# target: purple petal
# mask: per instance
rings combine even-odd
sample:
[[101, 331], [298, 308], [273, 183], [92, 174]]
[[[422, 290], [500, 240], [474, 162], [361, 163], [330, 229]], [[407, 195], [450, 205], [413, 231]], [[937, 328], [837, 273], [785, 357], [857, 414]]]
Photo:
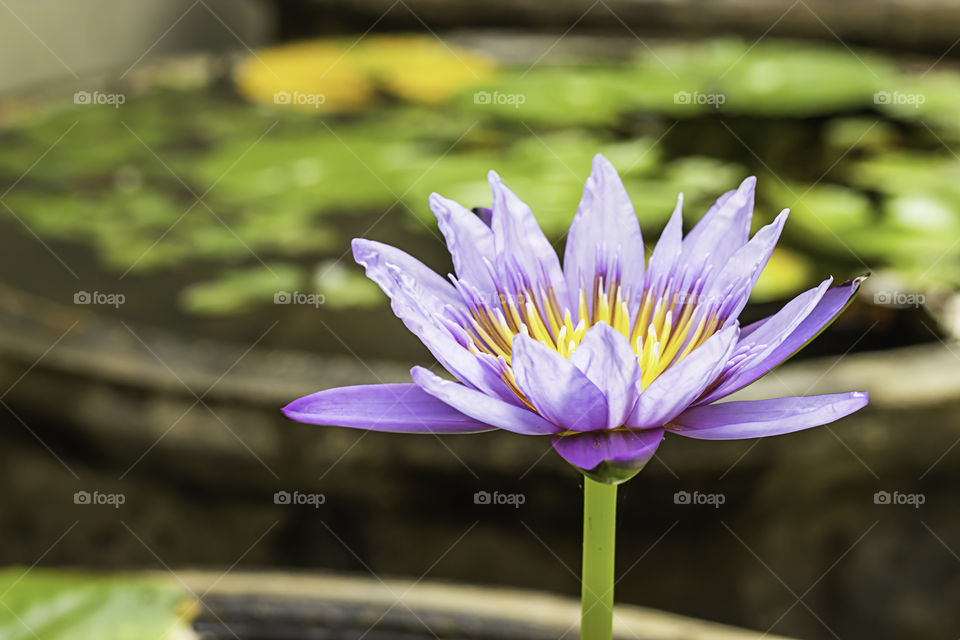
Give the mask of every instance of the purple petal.
[[493, 193], [492, 223], [500, 282], [502, 286], [519, 280], [533, 288], [534, 293], [541, 294], [552, 288], [558, 300], [567, 300], [566, 285], [556, 252], [540, 228], [530, 208], [505, 186], [497, 174], [491, 170], [488, 179]]
[[608, 408], [603, 392], [569, 360], [550, 347], [521, 333], [513, 337], [511, 360], [511, 365], [517, 385], [540, 414], [555, 424], [570, 430], [583, 431], [607, 428]]
[[384, 292], [392, 299], [398, 293], [402, 291], [415, 296], [420, 304], [426, 305], [430, 312], [440, 311], [447, 305], [462, 306], [462, 301], [451, 283], [421, 262], [400, 249], [378, 242], [356, 237], [351, 243], [355, 260], [366, 268], [367, 276], [379, 285]]
[[[817, 336], [844, 310], [858, 290], [865, 276], [847, 282], [827, 290], [813, 309], [800, 318], [796, 327], [785, 336], [781, 335], [779, 341], [771, 340], [775, 347], [765, 353], [762, 358], [751, 360], [726, 376], [719, 386], [701, 399], [702, 404], [713, 402], [754, 382], [790, 357]], [[756, 334], [765, 326], [783, 313], [782, 309], [781, 312], [751, 325], [741, 333], [741, 337], [750, 329], [747, 339], [742, 338], [741, 344], [754, 339]]]
[[413, 367], [411, 374], [417, 386], [430, 395], [449, 405], [456, 410], [480, 422], [502, 429], [525, 435], [544, 435], [557, 433], [560, 429], [528, 409], [508, 403], [457, 383], [443, 379], [422, 367]]
[[683, 242], [683, 262], [701, 265], [708, 263], [714, 265], [715, 270], [721, 268], [731, 256], [746, 243], [749, 236], [753, 210], [756, 178], [752, 176], [745, 179], [737, 190], [728, 192], [721, 196], [687, 235]]
[[586, 472], [599, 481], [615, 483], [625, 481], [642, 469], [655, 453], [664, 435], [664, 429], [635, 430], [623, 429], [596, 431], [579, 434], [554, 436], [552, 440], [554, 449], [569, 463]]
[[698, 439], [720, 440], [743, 439], [779, 435], [829, 423], [857, 411], [868, 403], [868, 394], [863, 391], [836, 394], [751, 401], [736, 401], [696, 407], [689, 409], [673, 420], [668, 429], [682, 436]]
[[644, 247], [639, 224], [632, 203], [614, 167], [606, 158], [599, 154], [594, 157], [592, 171], [586, 183], [583, 195], [569, 231], [563, 264], [568, 290], [573, 294], [585, 289], [591, 301], [595, 279], [599, 274], [607, 284], [620, 282], [639, 288], [644, 272]]
[[494, 281], [488, 265], [493, 263], [495, 254], [493, 232], [477, 215], [455, 202], [433, 192], [429, 200], [431, 209], [437, 218], [439, 227], [446, 240], [458, 278], [468, 282], [482, 291], [492, 293], [496, 289]]
[[449, 307], [456, 307], [465, 312], [462, 300], [453, 285], [404, 252], [384, 244], [355, 238], [353, 246], [356, 261], [365, 267], [367, 275], [382, 288], [391, 300], [392, 309], [410, 331], [415, 334], [446, 369], [460, 380], [487, 393], [505, 398], [514, 397], [491, 364], [473, 354], [439, 323]]
[[644, 429], [663, 426], [687, 408], [721, 372], [736, 345], [739, 329], [736, 324], [715, 334], [681, 360], [671, 365], [642, 391], [636, 406], [626, 422], [627, 427]]
[[764, 356], [772, 350], [796, 328], [816, 307], [820, 302], [834, 280], [830, 276], [819, 285], [798, 295], [787, 303], [775, 314], [767, 318], [761, 323], [754, 323], [749, 332], [741, 332], [741, 339], [734, 356], [751, 350], [758, 356]]
[[752, 290], [775, 248], [787, 218], [788, 210], [783, 210], [772, 223], [763, 227], [743, 246], [724, 260], [722, 268], [705, 289], [702, 297], [708, 308], [731, 322], [738, 317], [746, 303]]
[[400, 383], [341, 387], [320, 391], [294, 401], [282, 409], [288, 418], [304, 423], [358, 428], [397, 433], [473, 433], [491, 430], [490, 426], [468, 417], [423, 391], [413, 383]]
[[656, 284], [664, 282], [674, 271], [675, 265], [681, 254], [683, 245], [682, 240], [682, 216], [683, 194], [680, 193], [674, 211], [668, 223], [662, 232], [655, 246], [650, 259], [646, 275], [646, 280], [649, 288], [653, 288]]
[[640, 369], [637, 357], [625, 336], [615, 329], [604, 323], [599, 323], [588, 329], [569, 361], [604, 393], [608, 407], [607, 429], [621, 426], [635, 406], [638, 397], [636, 385], [640, 378]]

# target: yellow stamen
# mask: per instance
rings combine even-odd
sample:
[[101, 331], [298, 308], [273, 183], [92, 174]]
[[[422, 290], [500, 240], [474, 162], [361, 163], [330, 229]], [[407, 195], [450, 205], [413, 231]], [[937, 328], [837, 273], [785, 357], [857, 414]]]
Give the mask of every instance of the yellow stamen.
[[552, 289], [520, 292], [516, 294], [499, 293], [499, 304], [473, 309], [467, 327], [467, 348], [473, 353], [487, 353], [501, 360], [503, 370], [501, 374], [508, 388], [529, 407], [529, 402], [519, 390], [513, 377], [510, 362], [514, 335], [521, 334], [533, 338], [568, 358], [575, 352], [589, 329], [598, 323], [606, 323], [627, 338], [634, 350], [641, 370], [641, 386], [645, 388], [668, 368], [691, 353], [719, 328], [723, 318], [712, 315], [698, 314], [696, 300], [683, 292], [674, 290], [674, 285], [669, 281], [655, 291], [646, 289], [632, 313], [621, 285], [598, 276], [594, 281], [592, 291], [582, 288], [577, 293], [578, 304], [575, 309], [561, 307]]

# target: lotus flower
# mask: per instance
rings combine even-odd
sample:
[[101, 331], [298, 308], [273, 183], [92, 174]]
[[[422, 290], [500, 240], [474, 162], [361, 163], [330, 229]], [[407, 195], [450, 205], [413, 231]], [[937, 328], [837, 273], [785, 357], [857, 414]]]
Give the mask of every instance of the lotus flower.
[[647, 263], [638, 221], [624, 186], [610, 162], [598, 154], [568, 234], [563, 266], [529, 208], [491, 171], [492, 208], [474, 212], [434, 193], [429, 200], [453, 259], [456, 274], [444, 278], [409, 255], [389, 245], [363, 239], [353, 240], [354, 257], [390, 298], [394, 312], [455, 379], [450, 381], [420, 366], [411, 369], [413, 382], [333, 388], [298, 399], [283, 409], [288, 417], [302, 422], [406, 433], [469, 433], [501, 429], [525, 435], [549, 437], [556, 452], [594, 480], [615, 485], [631, 477], [651, 459], [667, 432], [695, 439], [720, 440], [774, 436], [832, 422], [867, 405], [866, 392], [716, 403], [761, 377], [809, 342], [846, 307], [863, 278], [832, 287], [832, 278], [797, 296], [772, 316], [741, 328], [738, 318], [779, 237], [789, 212], [785, 211], [750, 238], [755, 179], [749, 177], [736, 189], [721, 196], [687, 235], [682, 232], [682, 194]]

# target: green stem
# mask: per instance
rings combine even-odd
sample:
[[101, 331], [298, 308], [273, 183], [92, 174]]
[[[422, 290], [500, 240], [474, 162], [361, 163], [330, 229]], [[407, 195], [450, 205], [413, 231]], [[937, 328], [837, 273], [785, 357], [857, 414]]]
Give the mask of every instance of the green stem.
[[584, 475], [584, 531], [582, 569], [582, 600], [580, 640], [611, 640], [613, 624], [614, 559], [615, 543], [617, 485], [597, 482]]

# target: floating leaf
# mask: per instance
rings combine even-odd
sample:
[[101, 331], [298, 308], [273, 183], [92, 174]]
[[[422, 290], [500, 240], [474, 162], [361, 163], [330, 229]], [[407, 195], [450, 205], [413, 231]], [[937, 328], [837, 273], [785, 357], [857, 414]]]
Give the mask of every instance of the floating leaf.
[[375, 96], [375, 85], [368, 72], [351, 57], [345, 44], [337, 41], [317, 41], [291, 43], [260, 50], [239, 63], [234, 72], [235, 83], [242, 94], [254, 101], [283, 108], [291, 108], [306, 111], [353, 111], [370, 103]]
[[925, 233], [956, 235], [960, 226], [960, 202], [951, 202], [931, 194], [917, 193], [893, 197], [886, 202], [884, 208], [888, 223], [916, 233]]
[[354, 41], [340, 39], [297, 42], [264, 49], [252, 54], [237, 65], [234, 73], [235, 83], [242, 94], [254, 101], [282, 108], [291, 108], [306, 112], [355, 111], [374, 102], [378, 89], [412, 102], [435, 104], [444, 102], [465, 87], [479, 83], [494, 72], [494, 62], [487, 57], [477, 53], [448, 45], [431, 36], [407, 35], [373, 35]]
[[788, 298], [807, 287], [815, 276], [815, 270], [812, 261], [807, 257], [799, 253], [781, 247], [774, 250], [755, 287], [751, 293], [750, 300], [757, 303], [769, 302]]
[[140, 575], [103, 575], [43, 569], [11, 568], [0, 571], [0, 589], [3, 593], [4, 607], [0, 608], [0, 636], [7, 640], [139, 640], [145, 638], [163, 637], [175, 640], [195, 638], [188, 621], [199, 612], [199, 606], [185, 589], [166, 578]]
[[770, 194], [768, 200], [790, 210], [790, 221], [788, 225], [788, 234], [792, 237], [797, 237], [803, 234], [809, 235], [818, 242], [826, 242], [831, 244], [842, 243], [842, 236], [848, 230], [869, 225], [873, 220], [872, 206], [869, 199], [860, 192], [838, 185], [823, 183], [810, 187], [799, 183], [781, 183], [772, 177], [763, 181], [763, 191]]
[[412, 102], [439, 104], [445, 102], [464, 88], [475, 86], [484, 81], [494, 73], [496, 68], [493, 59], [479, 53], [448, 44], [436, 38], [424, 36], [383, 36], [365, 38], [351, 53], [354, 59], [368, 71], [378, 84], [394, 95]]
[[598, 125], [615, 123], [629, 106], [630, 89], [625, 82], [624, 71], [608, 67], [555, 67], [545, 66], [529, 73], [518, 70], [495, 81], [480, 85], [460, 96], [459, 105], [479, 117], [500, 119], [533, 124], [566, 125]]
[[364, 274], [361, 270], [342, 261], [327, 261], [318, 265], [314, 273], [315, 291], [323, 297], [323, 303], [326, 307], [336, 310], [359, 308], [371, 308], [383, 305], [386, 299], [379, 287]]
[[894, 72], [889, 62], [875, 55], [851, 50], [845, 46], [817, 45], [796, 42], [767, 40], [751, 48], [729, 68], [720, 85], [720, 91], [726, 96], [725, 111], [741, 113], [764, 113], [803, 116], [855, 108], [872, 104], [875, 93], [889, 84]]
[[928, 73], [929, 67], [916, 74], [901, 74], [876, 94], [875, 105], [881, 111], [896, 118], [909, 121], [917, 121], [944, 128], [948, 134], [954, 137], [960, 132], [960, 116], [957, 112], [957, 105], [960, 101], [960, 76], [954, 71], [932, 71]]
[[180, 304], [187, 311], [204, 315], [216, 315], [236, 313], [260, 305], [272, 304], [278, 292], [295, 292], [304, 283], [304, 273], [302, 269], [291, 265], [275, 264], [268, 267], [261, 265], [243, 269], [232, 269], [224, 271], [217, 279], [196, 283], [182, 290], [180, 294]]
[[894, 126], [889, 123], [873, 118], [838, 118], [826, 123], [824, 134], [825, 142], [840, 153], [845, 154], [857, 149], [870, 150], [883, 150], [893, 145], [896, 138], [896, 131]]
[[937, 153], [906, 151], [897, 150], [866, 159], [854, 164], [850, 171], [852, 183], [890, 195], [915, 192], [951, 192], [960, 194], [960, 161]]

